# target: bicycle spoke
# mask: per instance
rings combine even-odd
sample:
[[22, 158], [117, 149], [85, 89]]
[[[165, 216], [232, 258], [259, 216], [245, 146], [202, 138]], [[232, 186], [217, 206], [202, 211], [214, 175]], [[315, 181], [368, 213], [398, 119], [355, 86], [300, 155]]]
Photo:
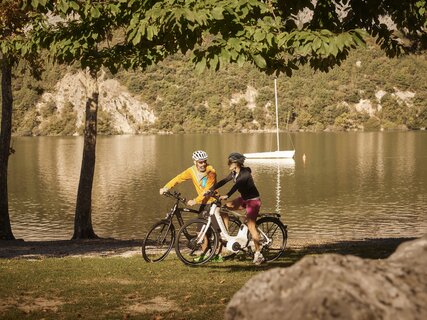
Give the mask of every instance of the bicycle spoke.
[[262, 243], [263, 245], [262, 252], [267, 261], [272, 261], [276, 259], [281, 255], [285, 248], [287, 239], [287, 233], [284, 227], [280, 222], [280, 220], [270, 217], [266, 217], [268, 218], [263, 218], [257, 221], [258, 227], [265, 235], [269, 240], [265, 239], [266, 243]]
[[175, 233], [173, 225], [168, 224], [171, 222], [164, 220], [157, 223], [151, 228], [144, 241], [142, 248], [142, 254], [144, 258], [147, 262], [155, 262], [162, 261], [169, 253], [173, 246], [175, 237]]
[[[201, 219], [195, 219], [188, 222], [182, 227], [178, 233], [175, 247], [178, 258], [186, 264], [193, 265], [197, 265], [205, 263], [210, 260], [215, 253], [216, 248], [218, 244], [218, 239], [216, 234], [210, 226], [208, 230], [206, 230], [206, 221]], [[201, 236], [202, 240], [198, 240]]]

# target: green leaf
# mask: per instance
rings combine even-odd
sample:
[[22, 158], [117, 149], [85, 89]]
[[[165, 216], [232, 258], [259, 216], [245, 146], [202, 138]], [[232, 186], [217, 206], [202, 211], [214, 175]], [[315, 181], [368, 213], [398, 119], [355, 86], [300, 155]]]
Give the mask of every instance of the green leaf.
[[336, 57], [339, 51], [338, 52], [338, 47], [333, 43], [331, 42], [329, 45], [330, 54], [331, 54], [335, 57]]
[[109, 7], [112, 14], [115, 15], [120, 12], [120, 10], [118, 6], [119, 5], [112, 4], [111, 3]]
[[185, 15], [186, 19], [190, 21], [191, 22], [195, 22], [195, 15], [193, 11], [187, 11]]
[[75, 10], [79, 10], [79, 8], [80, 8], [78, 3], [74, 1], [70, 1], [70, 7]]
[[154, 36], [156, 36], [158, 33], [158, 31], [156, 27], [151, 25], [147, 27], [147, 39], [149, 40], [153, 40]]
[[344, 49], [345, 45], [342, 35], [340, 35], [336, 38], [335, 39], [335, 43], [337, 46], [340, 52], [341, 51]]
[[200, 13], [196, 14], [195, 15], [195, 21], [199, 24], [203, 26], [204, 24], [205, 26], [207, 22], [207, 18], [206, 14], [202, 13], [203, 14]]
[[23, 46], [21, 51], [22, 55], [26, 55], [26, 54], [28, 50], [27, 46]]
[[214, 55], [212, 59], [210, 59], [209, 64], [209, 68], [211, 69], [215, 69], [215, 71], [218, 67], [218, 64], [219, 60], [217, 55]]
[[219, 57], [220, 63], [221, 65], [225, 65], [229, 63], [230, 61], [230, 54], [227, 49], [222, 48]]
[[312, 47], [313, 50], [315, 51], [320, 48], [320, 47], [322, 44], [322, 42], [320, 38], [316, 37], [313, 42]]
[[205, 69], [206, 65], [206, 60], [204, 56], [196, 65], [195, 68], [196, 73], [198, 74], [202, 74]]
[[255, 63], [260, 69], [262, 69], [266, 68], [267, 64], [265, 59], [260, 55], [254, 55], [252, 56]]
[[95, 6], [91, 8], [91, 14], [93, 18], [99, 18], [100, 16], [100, 12], [97, 6]]
[[246, 7], [243, 7], [242, 10], [242, 17], [244, 18], [248, 15], [249, 11], [250, 10]]
[[62, 0], [60, 0], [57, 5], [58, 8], [62, 13], [66, 14], [69, 8], [68, 3], [66, 1]]
[[230, 38], [228, 41], [228, 43], [231, 47], [237, 51], [240, 51], [241, 49], [241, 41], [237, 38]]
[[274, 36], [270, 33], [268, 33], [267, 36], [267, 42], [269, 46], [272, 46], [273, 42], [273, 40]]
[[213, 18], [216, 20], [222, 20], [224, 19], [223, 12], [223, 8], [219, 7], [215, 7], [212, 11], [211, 13]]
[[232, 61], [236, 61], [237, 57], [238, 59], [238, 55], [239, 55], [237, 51], [233, 50], [232, 51], [231, 49], [230, 54]]
[[258, 29], [257, 29], [254, 34], [254, 40], [258, 42], [260, 42], [265, 39], [265, 34], [262, 30]]
[[242, 67], [246, 60], [244, 55], [242, 54], [240, 54], [237, 60], [237, 63], [239, 67]]
[[299, 47], [298, 49], [299, 53], [304, 56], [308, 55], [312, 50], [312, 46], [310, 43], [302, 47]]
[[141, 32], [137, 32], [135, 36], [132, 40], [133, 45], [136, 45], [140, 43], [141, 39]]
[[360, 46], [364, 46], [365, 44], [364, 40], [357, 34], [355, 34], [357, 33], [353, 34], [353, 39], [356, 44], [356, 45]]

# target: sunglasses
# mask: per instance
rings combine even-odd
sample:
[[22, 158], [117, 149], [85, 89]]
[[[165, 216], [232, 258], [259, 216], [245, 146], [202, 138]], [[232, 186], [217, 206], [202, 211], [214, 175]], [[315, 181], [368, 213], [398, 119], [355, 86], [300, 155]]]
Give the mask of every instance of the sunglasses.
[[201, 161], [197, 161], [197, 162], [199, 165], [206, 164], [207, 164], [207, 160], [199, 160]]

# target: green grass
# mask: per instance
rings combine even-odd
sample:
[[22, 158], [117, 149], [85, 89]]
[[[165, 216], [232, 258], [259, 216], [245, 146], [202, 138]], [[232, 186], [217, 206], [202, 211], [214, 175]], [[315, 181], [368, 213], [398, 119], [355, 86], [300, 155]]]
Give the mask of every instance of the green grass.
[[155, 318], [168, 319], [222, 319], [226, 305], [234, 293], [239, 290], [248, 279], [259, 272], [274, 265], [254, 267], [249, 260], [210, 264], [200, 267], [186, 267], [176, 257], [171, 255], [162, 263], [146, 263], [141, 257], [127, 258], [54, 258], [38, 260], [0, 260], [0, 318], [5, 319], [75, 319], [80, 316], [85, 319], [120, 319], [124, 318], [149, 319]]
[[330, 253], [351, 254], [366, 258], [375, 259], [388, 257], [400, 243], [410, 239], [366, 239], [360, 241], [331, 243], [320, 245], [307, 245], [297, 250], [287, 249], [284, 257], [275, 262], [259, 266], [253, 266], [250, 260], [241, 261], [235, 260], [222, 263], [212, 263], [199, 267], [189, 267], [184, 265], [171, 253], [164, 262], [157, 263], [147, 263], [140, 257], [125, 258], [115, 257], [77, 258], [73, 257], [59, 258], [44, 258], [37, 260], [11, 259], [0, 259], [0, 319], [171, 319], [223, 319], [226, 306], [234, 294], [253, 276], [268, 269], [276, 267], [288, 267], [307, 255]]

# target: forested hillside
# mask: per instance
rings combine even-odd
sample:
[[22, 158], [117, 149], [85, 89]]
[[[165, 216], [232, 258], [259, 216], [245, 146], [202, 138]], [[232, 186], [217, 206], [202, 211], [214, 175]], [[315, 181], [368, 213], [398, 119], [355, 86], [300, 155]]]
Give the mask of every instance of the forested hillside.
[[[233, 64], [218, 72], [208, 72], [198, 75], [192, 69], [186, 57], [174, 56], [145, 71], [127, 72], [123, 71], [114, 76], [107, 73], [103, 76], [100, 92], [101, 98], [98, 131], [102, 134], [161, 132], [236, 132], [250, 130], [268, 130], [274, 126], [274, 77], [266, 75], [247, 65], [240, 67]], [[315, 72], [307, 67], [300, 68], [291, 78], [281, 75], [278, 79], [280, 129], [299, 130], [338, 130], [421, 129], [427, 127], [427, 55], [413, 55], [390, 60], [371, 42], [367, 48], [355, 50], [343, 64], [327, 73]], [[41, 80], [36, 80], [26, 71], [28, 66], [19, 65], [19, 78], [14, 79], [14, 97], [13, 132], [19, 135], [67, 135], [82, 133], [82, 115], [84, 111], [84, 92], [80, 89], [77, 70], [46, 64]]]

